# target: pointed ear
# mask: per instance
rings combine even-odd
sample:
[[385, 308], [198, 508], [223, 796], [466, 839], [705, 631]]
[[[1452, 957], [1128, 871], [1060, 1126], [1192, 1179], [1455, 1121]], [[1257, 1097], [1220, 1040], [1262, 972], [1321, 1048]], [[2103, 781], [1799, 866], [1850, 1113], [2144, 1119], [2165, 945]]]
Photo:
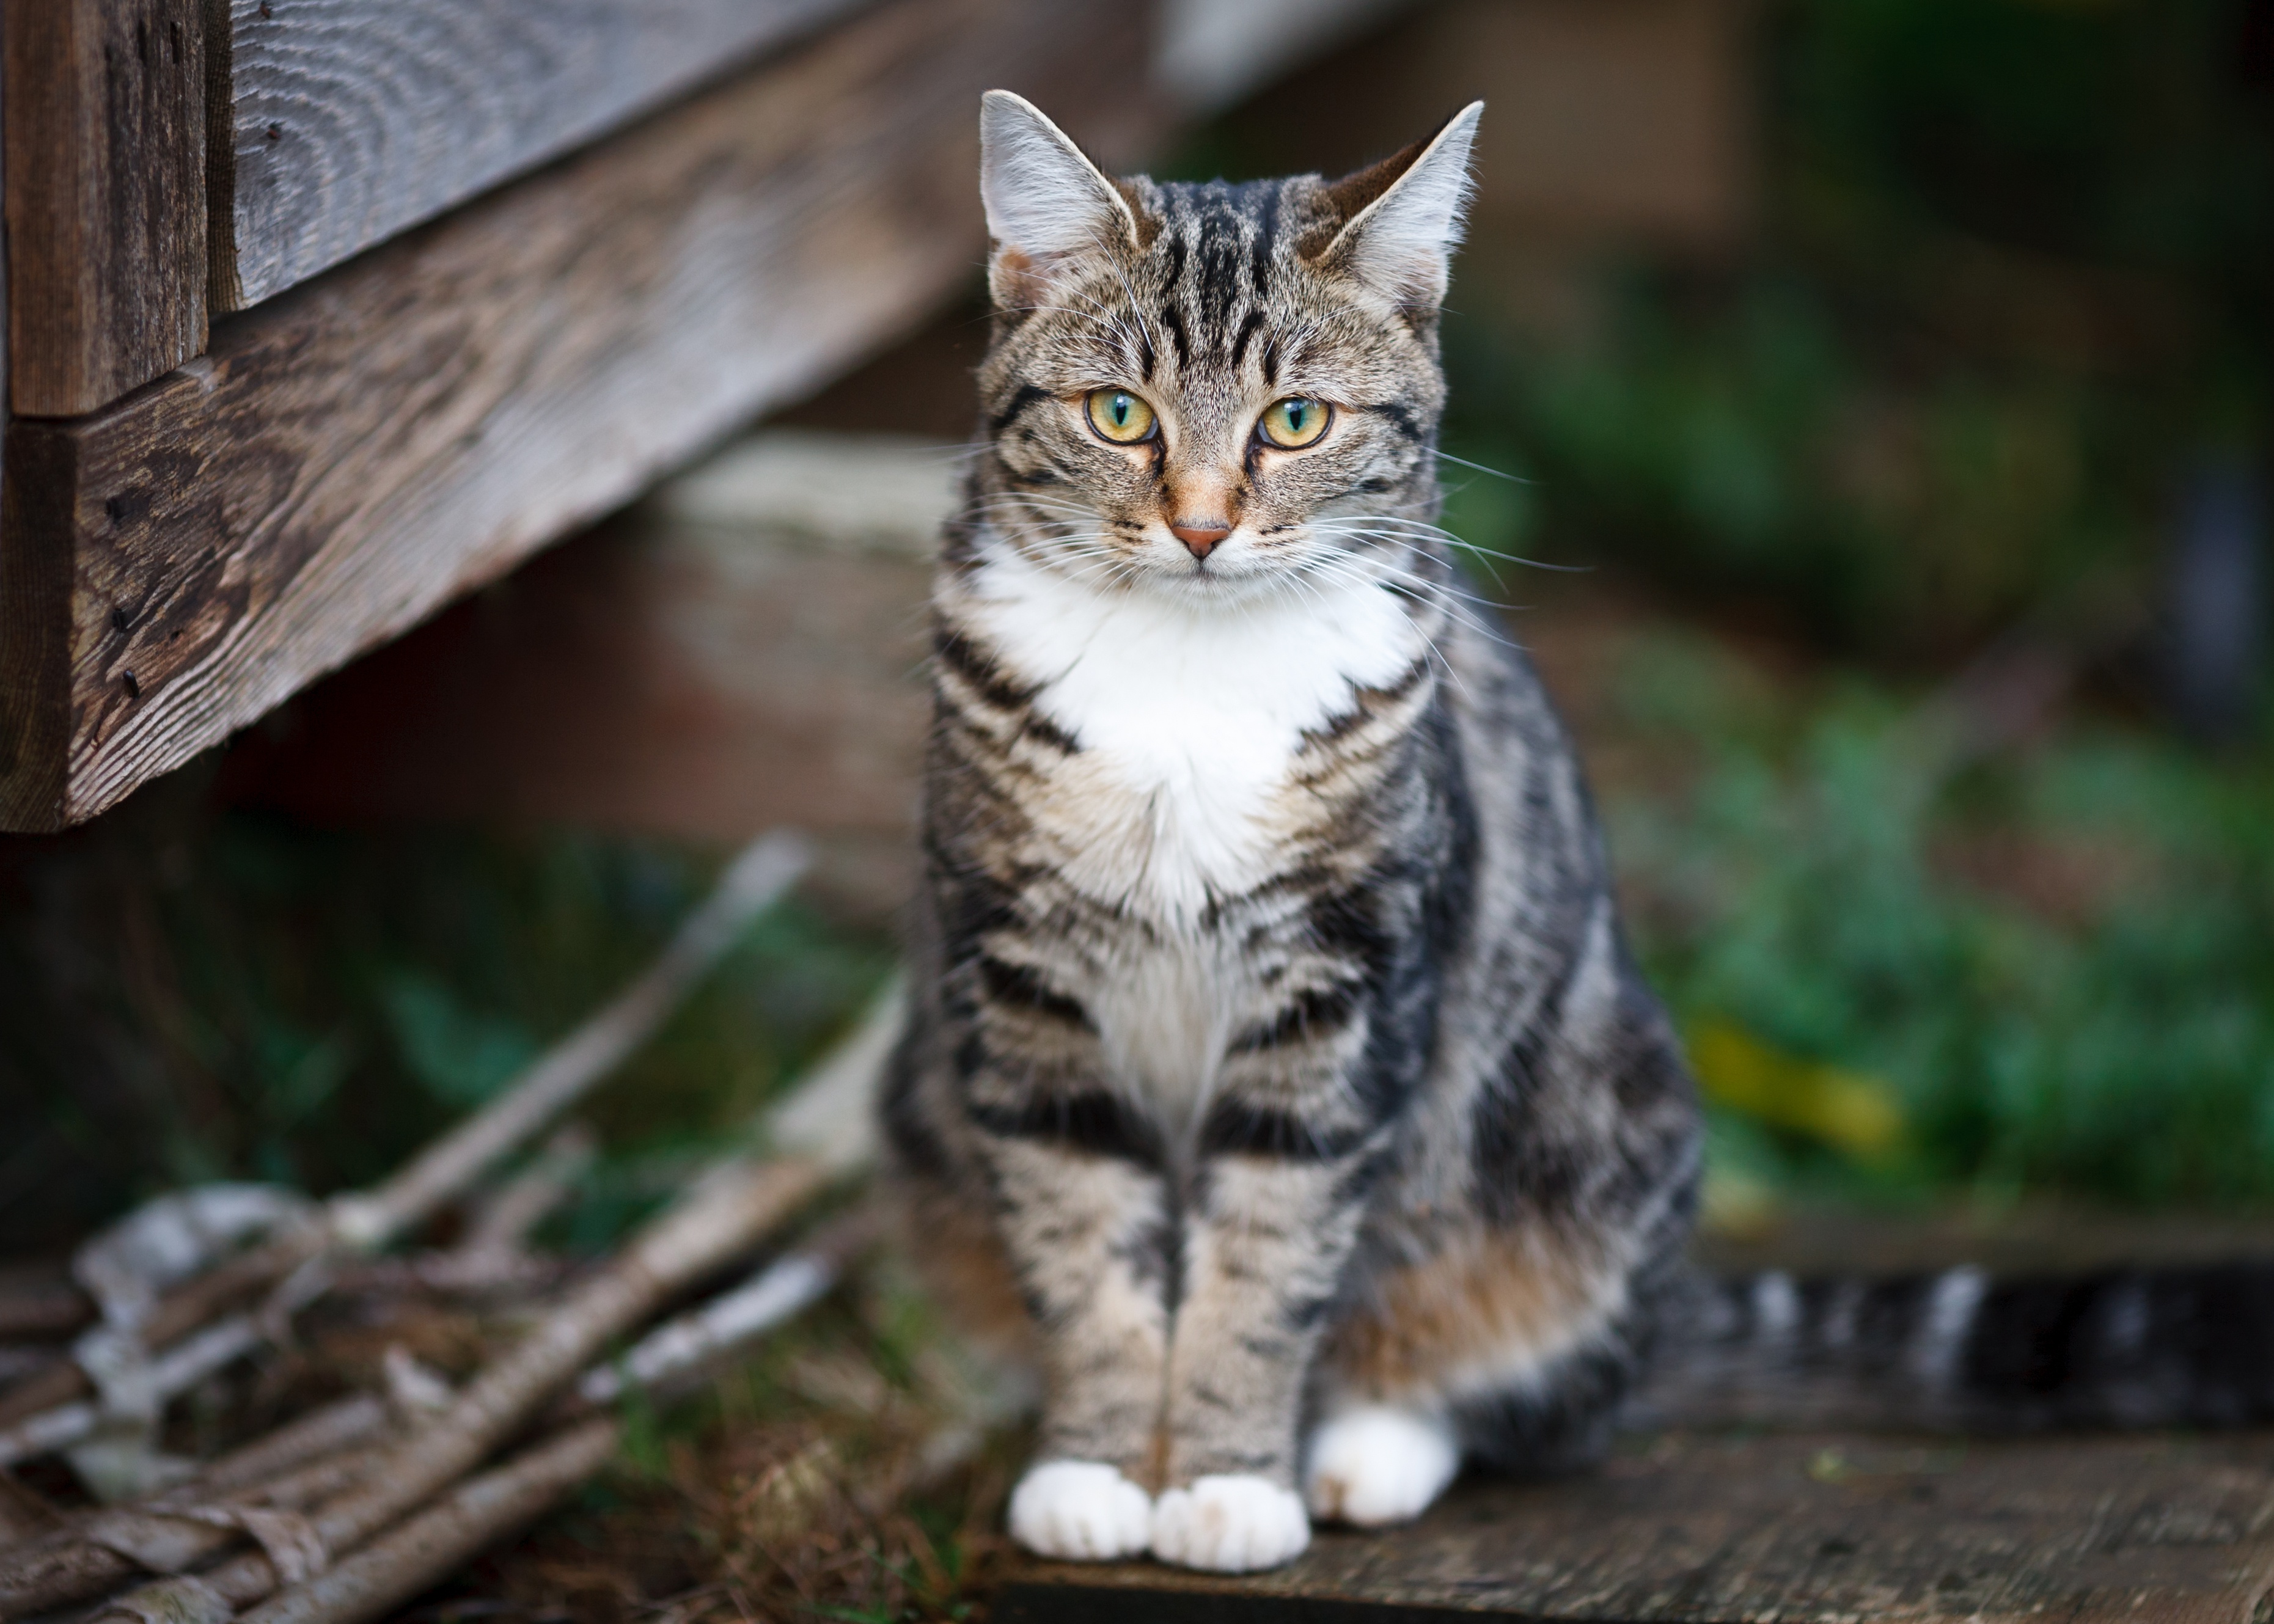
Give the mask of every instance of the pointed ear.
[[1403, 307], [1433, 310], [1441, 303], [1447, 287], [1450, 252], [1458, 244], [1472, 185], [1468, 161], [1484, 103], [1476, 101], [1458, 112], [1432, 137], [1327, 187], [1325, 196], [1346, 222], [1317, 257], [1321, 264], [1343, 271]]
[[983, 97], [981, 187], [991, 244], [990, 287], [998, 305], [1015, 308], [1042, 302], [1055, 275], [1076, 258], [1136, 247], [1140, 236], [1134, 214], [1124, 195], [1054, 124], [1025, 99], [1004, 90], [990, 90]]

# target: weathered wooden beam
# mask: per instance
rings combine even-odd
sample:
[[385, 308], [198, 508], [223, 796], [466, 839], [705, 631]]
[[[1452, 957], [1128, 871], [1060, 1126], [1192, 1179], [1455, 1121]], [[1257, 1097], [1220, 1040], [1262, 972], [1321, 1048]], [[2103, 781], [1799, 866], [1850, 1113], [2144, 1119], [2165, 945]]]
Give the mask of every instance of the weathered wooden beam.
[[975, 193], [976, 94], [996, 83], [1029, 90], [1113, 156], [1147, 125], [1145, 10], [1028, 0], [900, 0], [222, 325], [209, 355], [101, 413], [69, 423], [15, 422], [5, 449], [0, 635], [8, 735], [0, 747], [0, 827], [44, 829], [89, 816], [583, 520], [611, 508], [743, 418], [812, 386], [960, 287], [976, 267], [983, 229]]
[[726, 72], [823, 21], [851, 11], [860, 0], [517, 0], [512, 4], [470, 4], [464, 0], [215, 0], [226, 11], [216, 41], [226, 45], [228, 106], [215, 174], [213, 299], [216, 313], [252, 304]]
[[2012, 1441], [1850, 1435], [1674, 1436], [1637, 1441], [1593, 1473], [1546, 1485], [1465, 1485], [1412, 1527], [1373, 1532], [1327, 1530], [1289, 1568], [1239, 1580], [1134, 1565], [1103, 1568], [1035, 1564], [1015, 1575], [991, 1611], [1003, 1624], [1120, 1624], [1167, 1617], [1232, 1624], [1384, 1624], [1471, 1619], [1623, 1620], [1631, 1624], [1707, 1624], [1724, 1620], [1898, 1620], [1915, 1624], [2061, 1618], [2080, 1624], [2263, 1619], [2274, 1575], [2269, 1435], [2067, 1437]]
[[909, 895], [918, 778], [932, 711], [922, 674], [931, 562], [960, 470], [952, 448], [933, 443], [772, 432], [742, 443], [327, 680], [229, 748], [219, 776], [222, 795], [320, 823], [413, 820], [593, 828], [735, 846], [768, 826], [795, 826], [817, 838], [815, 883], [834, 906], [889, 925]]
[[94, 410], [196, 355], [206, 346], [205, 13], [200, 0], [34, 0], [0, 6], [0, 126], [4, 126], [10, 403], [19, 415], [71, 415]]

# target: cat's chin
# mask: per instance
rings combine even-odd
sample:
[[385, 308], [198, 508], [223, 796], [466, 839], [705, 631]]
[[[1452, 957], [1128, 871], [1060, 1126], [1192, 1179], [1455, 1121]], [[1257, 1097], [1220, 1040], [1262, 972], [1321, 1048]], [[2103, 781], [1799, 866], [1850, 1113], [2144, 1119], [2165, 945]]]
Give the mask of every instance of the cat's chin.
[[1193, 607], [1237, 609], [1272, 599], [1289, 590], [1285, 572], [1274, 568], [1232, 570], [1228, 568], [1193, 569], [1171, 566], [1141, 570], [1131, 578], [1133, 587], [1164, 602]]

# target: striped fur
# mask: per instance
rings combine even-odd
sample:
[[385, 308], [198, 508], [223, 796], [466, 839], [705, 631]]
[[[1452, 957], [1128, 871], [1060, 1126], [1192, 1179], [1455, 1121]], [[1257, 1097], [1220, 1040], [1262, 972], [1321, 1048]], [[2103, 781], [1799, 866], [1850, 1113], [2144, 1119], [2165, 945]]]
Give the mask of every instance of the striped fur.
[[[2274, 1414], [2274, 1299], [2265, 1269], [1995, 1283], [1969, 1270], [1888, 1282], [1700, 1282], [1681, 1267], [1698, 1177], [1699, 1125], [1676, 1042], [1628, 955], [1573, 750], [1523, 656], [1464, 610], [1436, 511], [1437, 304], [1458, 225], [1474, 107], [1428, 140], [1352, 177], [1191, 185], [1106, 178], [1033, 108], [996, 92], [983, 114], [997, 328], [979, 379], [983, 434], [937, 575], [923, 884], [913, 944], [915, 996], [884, 1112], [912, 1246], [975, 1330], [1041, 1369], [1046, 1396], [1039, 1458], [1012, 1499], [1013, 1532], [1046, 1553], [1261, 1568], [1301, 1549], [1311, 1514], [1379, 1523], [1419, 1513], [1465, 1458], [1535, 1474], [1594, 1460], [1658, 1352], [1643, 1411], [1696, 1419], [1774, 1416], [1968, 1427], [2245, 1419]], [[1159, 415], [1152, 439], [1115, 445], [1084, 420], [1086, 395], [1125, 390]], [[1287, 395], [1329, 404], [1327, 433], [1294, 452], [1261, 438], [1259, 415]]]
[[1972, 1266], [1894, 1277], [1797, 1279], [1780, 1273], [1686, 1285], [1679, 1314], [1680, 1357], [1663, 1360], [1640, 1395], [1634, 1420], [1710, 1425], [1773, 1419], [1784, 1425], [1838, 1425], [1983, 1433], [2080, 1428], [2243, 1425], [2274, 1420], [2274, 1263], [2242, 1262], [1996, 1278]]

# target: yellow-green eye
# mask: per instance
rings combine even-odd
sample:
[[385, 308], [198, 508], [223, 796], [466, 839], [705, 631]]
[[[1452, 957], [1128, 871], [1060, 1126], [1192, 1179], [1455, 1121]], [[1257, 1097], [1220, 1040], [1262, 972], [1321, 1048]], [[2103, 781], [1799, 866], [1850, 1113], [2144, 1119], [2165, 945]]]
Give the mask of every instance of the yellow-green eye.
[[1103, 438], [1118, 444], [1133, 444], [1148, 439], [1155, 429], [1156, 415], [1148, 403], [1133, 393], [1118, 389], [1094, 390], [1087, 398], [1086, 408], [1088, 422]]
[[1290, 397], [1276, 402], [1265, 410], [1258, 427], [1268, 442], [1282, 448], [1300, 448], [1314, 443], [1321, 436], [1329, 420], [1329, 410], [1324, 402], [1303, 397]]

